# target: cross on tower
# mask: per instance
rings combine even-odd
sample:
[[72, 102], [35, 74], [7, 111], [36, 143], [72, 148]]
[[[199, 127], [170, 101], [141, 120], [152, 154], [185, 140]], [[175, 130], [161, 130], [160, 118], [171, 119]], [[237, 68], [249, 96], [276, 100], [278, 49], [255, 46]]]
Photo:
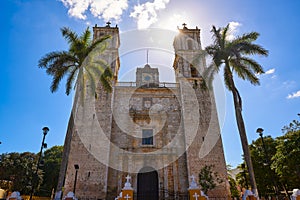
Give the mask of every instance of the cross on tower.
[[183, 26], [183, 28], [187, 28], [186, 25], [188, 24], [184, 23], [182, 24]]
[[192, 182], [195, 182], [195, 176], [193, 175], [189, 177], [192, 179]]
[[131, 195], [130, 197], [128, 194], [124, 197], [126, 200], [131, 199]]
[[198, 196], [199, 197], [201, 196], [195, 192], [193, 196], [195, 199], [196, 200], [198, 200]]
[[108, 21], [106, 24], [107, 24], [107, 27], [110, 27], [111, 22]]
[[128, 174], [126, 177], [126, 182], [130, 183], [129, 182], [129, 181], [131, 178]]

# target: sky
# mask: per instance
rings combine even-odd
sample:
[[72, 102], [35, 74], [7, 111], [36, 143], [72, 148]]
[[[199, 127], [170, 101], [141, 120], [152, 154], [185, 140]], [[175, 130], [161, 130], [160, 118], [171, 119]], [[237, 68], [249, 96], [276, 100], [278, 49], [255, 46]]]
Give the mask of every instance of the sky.
[[[64, 92], [64, 79], [57, 93], [51, 93], [49, 89], [52, 77], [47, 76], [43, 69], [37, 68], [38, 60], [48, 52], [66, 50], [68, 46], [59, 29], [66, 26], [81, 34], [87, 27], [104, 26], [107, 21], [111, 21], [113, 26], [118, 25], [121, 37], [121, 61], [120, 80], [127, 80], [131, 73], [135, 74], [135, 68], [143, 66], [146, 61], [132, 58], [143, 57], [145, 46], [141, 46], [142, 50], [126, 41], [128, 37], [142, 33], [146, 30], [163, 30], [160, 40], [164, 42], [169, 42], [169, 46], [162, 49], [150, 49], [149, 63], [154, 66], [161, 66], [160, 70], [172, 71], [172, 41], [177, 32], [177, 26], [182, 27], [182, 23], [186, 23], [188, 28], [200, 27], [201, 31], [201, 40], [203, 48], [212, 43], [210, 30], [212, 26], [223, 27], [230, 23], [233, 36], [255, 31], [261, 34], [256, 42], [269, 50], [269, 57], [254, 57], [263, 66], [266, 73], [259, 76], [261, 82], [260, 86], [254, 86], [247, 82], [236, 79], [236, 84], [243, 99], [243, 112], [249, 143], [258, 138], [256, 129], [261, 127], [265, 130], [264, 134], [276, 137], [282, 135], [281, 128], [298, 117], [296, 113], [300, 113], [300, 73], [298, 60], [300, 56], [300, 12], [300, 2], [296, 0], [283, 1], [279, 0], [226, 0], [156, 0], [150, 1], [114, 0], [4, 0], [0, 2], [1, 40], [0, 53], [1, 57], [0, 78], [0, 153], [29, 151], [38, 152], [41, 145], [43, 127], [48, 126], [50, 130], [46, 138], [47, 146], [63, 145], [73, 100], [73, 93], [67, 97]], [[239, 136], [236, 125], [231, 95], [222, 85], [220, 80], [216, 94], [218, 105], [221, 131], [227, 164], [235, 166], [242, 162], [242, 150]], [[160, 76], [161, 81], [171, 81], [169, 76]]]

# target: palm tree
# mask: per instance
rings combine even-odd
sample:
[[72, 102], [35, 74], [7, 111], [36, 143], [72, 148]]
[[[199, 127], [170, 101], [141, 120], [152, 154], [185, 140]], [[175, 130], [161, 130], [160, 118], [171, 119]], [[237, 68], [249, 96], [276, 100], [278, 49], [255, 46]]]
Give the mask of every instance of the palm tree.
[[233, 96], [236, 120], [239, 132], [245, 159], [249, 173], [251, 186], [254, 193], [258, 195], [256, 183], [248, 144], [244, 122], [242, 115], [242, 100], [239, 92], [235, 84], [233, 76], [234, 72], [241, 79], [250, 81], [251, 84], [255, 85], [259, 85], [259, 79], [256, 74], [264, 73], [262, 66], [254, 60], [247, 56], [256, 55], [268, 56], [268, 51], [259, 45], [253, 43], [258, 37], [260, 33], [254, 32], [248, 33], [231, 40], [228, 39], [229, 31], [229, 24], [224, 28], [217, 29], [214, 25], [211, 31], [213, 34], [214, 43], [206, 48], [206, 52], [212, 57], [213, 63], [208, 67], [203, 76], [210, 83], [215, 73], [219, 72], [222, 67], [224, 76], [224, 81], [227, 88], [232, 94]]
[[53, 77], [50, 89], [52, 93], [58, 91], [59, 84], [64, 77], [67, 76], [66, 87], [65, 93], [69, 95], [74, 84], [74, 88], [79, 84], [81, 85], [84, 92], [86, 81], [89, 80], [91, 86], [92, 94], [94, 94], [97, 82], [100, 78], [101, 83], [106, 91], [110, 92], [112, 88], [110, 80], [112, 77], [112, 73], [110, 67], [102, 60], [98, 59], [94, 61], [95, 53], [101, 53], [105, 50], [106, 46], [105, 40], [111, 37], [109, 36], [105, 36], [97, 40], [93, 41], [91, 39], [91, 33], [88, 27], [80, 37], [73, 31], [66, 27], [62, 27], [61, 30], [63, 36], [67, 41], [69, 45], [69, 51], [59, 51], [51, 52], [47, 54], [39, 60], [38, 67], [46, 69], [47, 74]]

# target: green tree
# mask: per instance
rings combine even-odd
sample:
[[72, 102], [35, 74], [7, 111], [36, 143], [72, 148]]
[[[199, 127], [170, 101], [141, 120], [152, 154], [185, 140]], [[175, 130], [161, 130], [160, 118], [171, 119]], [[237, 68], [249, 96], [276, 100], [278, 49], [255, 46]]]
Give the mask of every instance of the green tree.
[[[1, 188], [7, 189], [11, 191], [19, 191], [23, 194], [27, 194], [30, 192], [32, 179], [32, 174], [35, 167], [36, 160], [37, 158], [36, 154], [28, 152], [20, 153], [12, 152], [14, 153], [9, 153], [3, 154], [1, 155], [0, 168], [0, 180], [2, 180], [0, 183]], [[39, 175], [41, 175], [40, 172]], [[38, 177], [41, 178], [41, 176]]]
[[205, 165], [200, 171], [198, 177], [199, 175], [199, 184], [204, 193], [207, 194], [208, 190], [210, 190], [214, 189], [217, 185], [217, 183], [221, 183], [223, 181], [218, 177], [218, 173], [217, 172], [213, 172], [212, 169], [215, 166], [213, 165]]
[[236, 169], [233, 170], [231, 165], [227, 165], [227, 172], [228, 180], [230, 187], [231, 198], [232, 197], [240, 197], [240, 191], [238, 189], [237, 181], [235, 179], [236, 175], [235, 174]]
[[299, 187], [300, 183], [300, 145], [300, 125], [299, 121], [295, 120], [283, 128], [284, 135], [277, 138], [276, 154], [272, 157], [272, 164], [271, 166], [275, 171], [280, 178], [280, 180], [283, 185], [287, 190], [291, 190]]
[[240, 187], [243, 188], [247, 188], [248, 190], [249, 184], [248, 186], [249, 182], [249, 174], [247, 173], [247, 169], [245, 164], [243, 161], [243, 163], [237, 166], [237, 168], [239, 171], [236, 176], [236, 180]]
[[232, 40], [228, 40], [229, 30], [229, 24], [224, 28], [217, 29], [214, 25], [211, 31], [213, 32], [214, 43], [205, 49], [208, 55], [212, 56], [213, 64], [209, 66], [203, 76], [208, 83], [212, 80], [215, 74], [219, 72], [222, 67], [224, 75], [223, 77], [226, 87], [232, 93], [234, 105], [236, 120], [240, 136], [242, 146], [247, 167], [249, 171], [251, 187], [252, 187], [254, 193], [258, 193], [249, 149], [248, 144], [245, 126], [242, 114], [242, 99], [234, 81], [234, 73], [241, 79], [250, 81], [251, 84], [255, 85], [259, 85], [259, 80], [256, 74], [264, 73], [262, 66], [254, 60], [247, 56], [256, 55], [262, 55], [267, 56], [269, 52], [259, 45], [252, 43], [258, 38], [259, 34], [256, 32], [247, 33]]
[[228, 179], [230, 187], [231, 197], [240, 197], [240, 191], [238, 191], [237, 183], [235, 179], [234, 179], [230, 176], [229, 175]]
[[271, 158], [275, 155], [276, 151], [276, 146], [277, 144], [275, 139], [274, 139], [270, 136], [267, 136], [263, 137], [265, 149], [264, 149], [261, 138], [258, 138], [255, 142], [254, 140], [250, 146], [251, 157], [253, 162], [253, 167], [255, 172], [255, 176], [257, 183], [257, 185], [260, 191], [260, 195], [266, 197], [270, 195], [278, 194], [278, 193], [281, 189], [279, 183], [279, 178], [276, 174], [274, 170], [272, 170], [270, 166], [271, 166], [272, 162]]
[[[282, 129], [282, 131], [284, 134], [290, 132], [294, 132], [300, 130], [300, 122], [297, 120], [293, 120], [293, 121], [289, 123], [289, 125], [284, 126]], [[297, 115], [300, 116], [300, 114]]]
[[43, 156], [44, 164], [41, 168], [43, 171], [43, 181], [41, 185], [39, 190], [38, 195], [42, 196], [46, 196], [50, 197], [53, 189], [55, 189], [57, 186], [59, 174], [60, 167], [62, 159], [63, 147], [64, 146], [53, 146], [53, 147], [45, 151]]
[[58, 90], [59, 84], [64, 77], [67, 76], [66, 87], [66, 94], [69, 95], [75, 81], [75, 86], [79, 84], [83, 87], [82, 94], [84, 94], [86, 81], [89, 80], [92, 93], [90, 94], [95, 94], [95, 89], [97, 85], [99, 78], [101, 83], [106, 90], [110, 92], [112, 88], [110, 80], [113, 76], [110, 68], [104, 61], [99, 59], [95, 60], [94, 59], [99, 53], [103, 53], [106, 47], [105, 41], [111, 36], [105, 36], [93, 42], [91, 38], [91, 33], [88, 27], [80, 37], [73, 31], [65, 27], [61, 29], [62, 35], [67, 41], [69, 44], [69, 51], [59, 51], [51, 52], [47, 54], [39, 60], [38, 67], [46, 69], [47, 74], [53, 77], [52, 83], [50, 89], [52, 93]]

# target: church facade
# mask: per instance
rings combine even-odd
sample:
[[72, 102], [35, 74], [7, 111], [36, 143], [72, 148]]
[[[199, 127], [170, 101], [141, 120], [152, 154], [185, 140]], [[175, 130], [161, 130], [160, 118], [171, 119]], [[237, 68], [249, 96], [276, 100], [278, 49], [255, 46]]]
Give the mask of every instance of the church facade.
[[159, 69], [147, 64], [136, 69], [136, 82], [127, 83], [118, 81], [118, 75], [120, 67], [119, 52], [120, 40], [118, 27], [111, 27], [108, 23], [107, 27], [93, 27], [94, 40], [107, 34], [112, 36], [104, 52], [95, 55], [96, 59], [101, 59], [110, 65], [114, 75], [112, 93], [106, 92], [99, 84], [94, 95], [85, 95], [83, 100], [80, 100], [80, 88], [77, 90], [65, 140], [63, 158], [57, 191], [62, 191], [62, 196], [73, 190], [79, 199], [114, 199], [120, 192], [125, 183], [125, 178], [129, 173], [134, 191], [134, 199], [140, 200], [177, 199], [187, 199], [190, 176], [195, 176], [198, 182], [198, 174], [204, 166], [212, 166], [213, 171], [217, 173], [219, 181], [216, 188], [208, 192], [208, 196], [224, 199], [229, 195], [227, 180], [227, 172], [213, 91], [203, 87], [201, 74], [205, 69], [206, 65], [200, 40], [200, 28], [189, 29], [184, 25], [174, 40], [175, 57], [173, 66], [176, 79], [175, 83], [160, 83], [159, 78]]

